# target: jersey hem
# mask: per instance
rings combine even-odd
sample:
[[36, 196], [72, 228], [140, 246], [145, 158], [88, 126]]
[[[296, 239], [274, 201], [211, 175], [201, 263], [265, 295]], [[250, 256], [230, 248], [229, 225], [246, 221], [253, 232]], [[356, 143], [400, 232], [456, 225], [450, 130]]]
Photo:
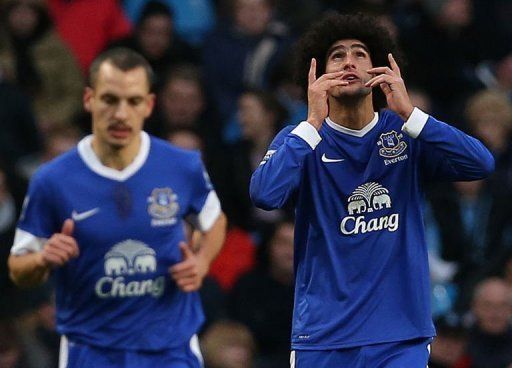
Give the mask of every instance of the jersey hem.
[[323, 344], [299, 344], [291, 343], [291, 350], [335, 350], [348, 348], [352, 348], [362, 346], [389, 343], [403, 341], [413, 340], [419, 338], [431, 338], [436, 336], [436, 333], [432, 331], [426, 331], [422, 333], [400, 337], [385, 339], [377, 341], [368, 340], [364, 340], [347, 343]]

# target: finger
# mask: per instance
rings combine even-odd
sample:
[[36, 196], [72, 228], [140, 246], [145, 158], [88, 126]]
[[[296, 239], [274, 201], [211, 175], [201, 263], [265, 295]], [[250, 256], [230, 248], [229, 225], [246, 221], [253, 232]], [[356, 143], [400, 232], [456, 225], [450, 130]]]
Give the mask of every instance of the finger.
[[169, 268], [170, 271], [173, 276], [183, 272], [185, 272], [194, 268], [195, 264], [193, 262], [189, 262], [186, 261], [182, 262], [181, 262], [174, 265]]
[[62, 228], [61, 233], [65, 235], [72, 236], [72, 235], [74, 228], [74, 221], [71, 219], [66, 219], [63, 224]]
[[390, 84], [394, 81], [393, 77], [390, 76], [385, 74], [381, 74], [371, 79], [367, 82], [366, 81], [365, 86], [373, 88], [381, 83], [386, 83]]
[[68, 248], [64, 248], [58, 245], [57, 245], [46, 248], [46, 253], [51, 254], [58, 255], [64, 261], [66, 261], [70, 259], [73, 255], [72, 251]]
[[390, 84], [385, 83], [383, 83], [379, 84], [379, 85], [384, 94], [387, 94], [393, 91], [391, 89], [389, 85]]
[[186, 260], [194, 257], [195, 255], [190, 246], [190, 245], [183, 241], [181, 241], [179, 245], [180, 248], [182, 253], [183, 259]]
[[187, 269], [179, 271], [173, 272], [172, 271], [171, 275], [174, 280], [177, 280], [185, 278], [196, 277], [198, 274], [197, 270], [194, 268], [190, 269]]
[[193, 284], [189, 284], [182, 286], [184, 287], [180, 287], [181, 290], [185, 292], [191, 292], [199, 290], [199, 289], [201, 286], [201, 284], [199, 283], [191, 283]]
[[366, 71], [370, 74], [381, 74], [394, 75], [394, 73], [390, 68], [386, 66], [387, 67], [377, 67], [369, 69]]
[[55, 265], [61, 266], [65, 264], [69, 259], [69, 256], [63, 251], [59, 249], [48, 249], [44, 251], [43, 256], [48, 262], [52, 262]]
[[316, 59], [314, 58], [312, 58], [308, 75], [308, 84], [311, 85], [316, 79]]
[[328, 80], [337, 79], [341, 81], [341, 79], [339, 79], [342, 75], [346, 73], [345, 71], [336, 71], [338, 72], [334, 72], [326, 73], [323, 74], [316, 80], [318, 84], [319, 83], [323, 81]]
[[175, 279], [176, 284], [180, 287], [187, 286], [185, 285], [195, 284], [198, 282], [197, 277], [182, 277], [184, 278]]
[[65, 264], [65, 262], [60, 256], [50, 253], [44, 253], [43, 256], [44, 262], [51, 267], [57, 267], [61, 266]]
[[339, 79], [336, 79], [332, 80], [326, 80], [319, 84], [316, 88], [320, 91], [326, 91], [333, 87], [338, 86], [345, 86], [349, 84], [349, 82], [345, 81], [337, 80]]
[[79, 255], [79, 249], [75, 239], [71, 237], [61, 234], [55, 234], [47, 244], [51, 247], [56, 247], [66, 251], [71, 255], [75, 257]]
[[389, 52], [388, 57], [391, 67], [391, 68], [400, 78], [401, 76], [401, 74], [400, 69], [396, 61], [391, 53], [390, 54]]

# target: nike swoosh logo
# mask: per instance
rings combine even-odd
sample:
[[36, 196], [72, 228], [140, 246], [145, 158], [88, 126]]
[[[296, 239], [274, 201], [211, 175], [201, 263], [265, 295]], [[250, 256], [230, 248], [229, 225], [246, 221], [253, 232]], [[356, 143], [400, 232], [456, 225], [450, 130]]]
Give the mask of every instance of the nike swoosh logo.
[[82, 212], [79, 213], [75, 210], [74, 209], [71, 215], [73, 220], [76, 221], [81, 221], [86, 219], [96, 214], [101, 209], [97, 208], [92, 209], [84, 212]]
[[343, 159], [335, 159], [327, 158], [325, 154], [326, 153], [324, 153], [321, 158], [322, 162], [329, 163], [341, 162], [345, 160]]

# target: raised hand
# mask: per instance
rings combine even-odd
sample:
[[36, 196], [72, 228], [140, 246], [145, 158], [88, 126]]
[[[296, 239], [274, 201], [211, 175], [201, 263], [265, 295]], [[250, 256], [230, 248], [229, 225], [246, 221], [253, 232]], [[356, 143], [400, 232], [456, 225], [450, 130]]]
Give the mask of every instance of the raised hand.
[[40, 253], [41, 265], [48, 267], [53, 268], [62, 266], [67, 263], [70, 259], [78, 257], [79, 253], [79, 247], [74, 237], [72, 236], [74, 228], [74, 222], [70, 219], [66, 219], [64, 222], [60, 233], [53, 234], [44, 245]]
[[344, 74], [343, 70], [338, 72], [326, 73], [321, 76], [317, 79], [316, 76], [316, 59], [312, 58], [308, 76], [308, 114], [307, 121], [311, 124], [318, 130], [320, 129], [329, 112], [328, 101], [328, 92], [332, 87], [341, 86], [345, 86], [350, 83], [347, 81], [343, 81], [339, 78]]
[[180, 242], [180, 248], [182, 252], [183, 260], [169, 268], [169, 272], [179, 288], [185, 292], [189, 292], [198, 290], [201, 287], [203, 280], [207, 273], [209, 268], [209, 264], [193, 251], [190, 245], [185, 242]]
[[391, 53], [388, 56], [388, 57], [391, 68], [386, 66], [384, 67], [377, 67], [369, 69], [367, 72], [375, 75], [365, 85], [372, 88], [378, 86], [381, 88], [386, 97], [388, 107], [399, 115], [404, 121], [408, 119], [414, 108], [411, 102], [403, 80], [401, 74], [399, 67]]

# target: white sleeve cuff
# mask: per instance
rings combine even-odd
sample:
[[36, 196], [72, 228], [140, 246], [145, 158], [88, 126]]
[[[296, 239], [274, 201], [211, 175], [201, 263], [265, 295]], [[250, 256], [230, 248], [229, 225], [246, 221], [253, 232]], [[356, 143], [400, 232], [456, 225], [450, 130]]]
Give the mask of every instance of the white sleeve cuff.
[[417, 138], [421, 132], [428, 119], [429, 115], [419, 109], [419, 108], [415, 107], [409, 118], [402, 127], [402, 131], [403, 131], [411, 137], [413, 138]]
[[45, 238], [39, 238], [28, 232], [17, 228], [15, 234], [14, 240], [14, 244], [11, 249], [11, 254], [16, 255], [21, 255], [29, 253], [36, 252], [42, 250], [44, 243], [48, 240]]
[[322, 139], [318, 132], [316, 128], [307, 121], [303, 121], [290, 132], [298, 136], [308, 143], [309, 146], [314, 150], [319, 143]]
[[213, 189], [209, 193], [201, 211], [196, 215], [192, 215], [189, 219], [194, 226], [202, 232], [205, 232], [209, 230], [220, 215], [221, 213], [221, 207], [220, 202], [216, 193]]

